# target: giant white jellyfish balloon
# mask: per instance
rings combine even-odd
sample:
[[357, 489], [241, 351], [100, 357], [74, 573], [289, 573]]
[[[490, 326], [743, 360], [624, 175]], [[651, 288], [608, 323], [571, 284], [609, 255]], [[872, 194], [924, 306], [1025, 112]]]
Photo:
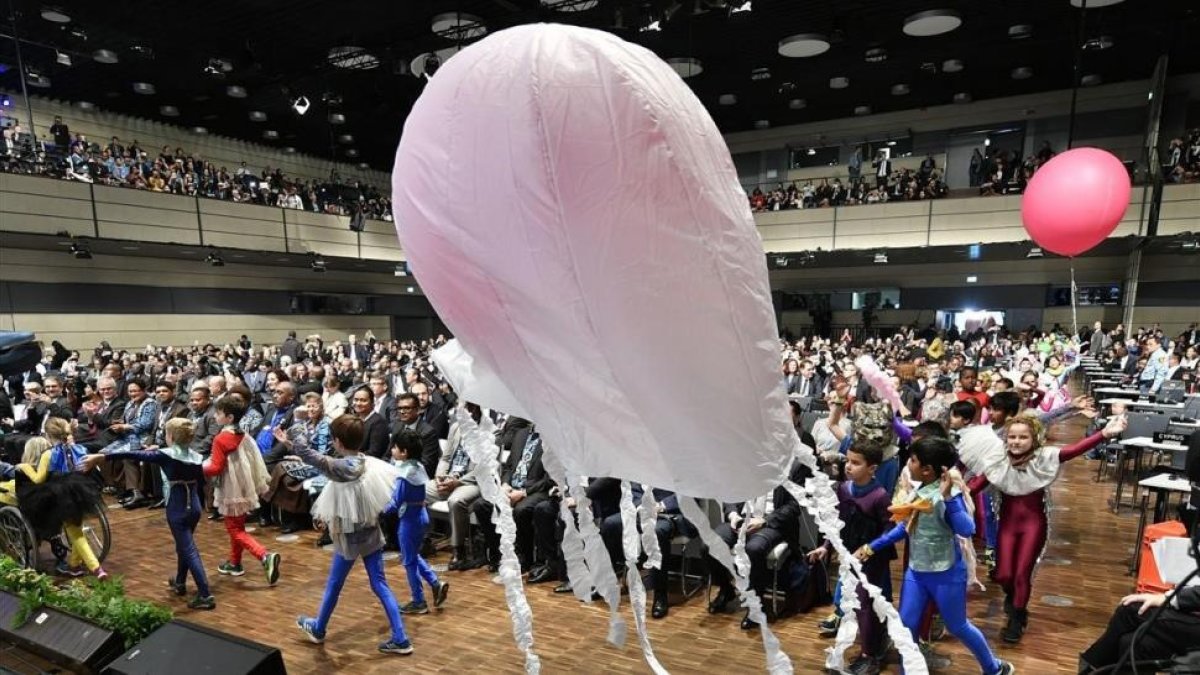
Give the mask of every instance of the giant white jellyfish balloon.
[[[752, 500], [784, 482], [794, 456], [813, 465], [812, 451], [798, 443], [779, 384], [776, 330], [762, 245], [724, 141], [708, 114], [683, 81], [653, 53], [604, 32], [557, 25], [527, 25], [498, 32], [461, 51], [433, 76], [406, 121], [393, 172], [393, 202], [399, 238], [423, 290], [456, 339], [434, 358], [464, 399], [532, 419], [545, 440], [548, 467], [562, 484], [576, 485], [584, 476], [611, 476], [688, 495], [731, 502]], [[818, 524], [840, 549], [844, 574], [859, 564], [840, 544], [835, 498], [823, 473], [803, 487], [788, 485], [794, 495], [817, 514]], [[567, 543], [570, 570], [587, 570], [603, 596], [615, 580], [586, 558], [591, 532]], [[919, 655], [889, 604], [876, 599], [911, 673], [925, 672]], [[536, 668], [526, 606], [517, 606], [513, 624], [532, 670]], [[760, 622], [772, 672], [792, 670], [764, 620]], [[707, 541], [712, 535], [692, 498], [679, 500]], [[758, 599], [749, 590], [742, 595], [753, 616], [761, 617]], [[622, 628], [615, 616], [610, 638], [619, 643]], [[643, 645], [653, 669], [660, 670], [643, 635]], [[520, 576], [502, 573], [512, 591]]]

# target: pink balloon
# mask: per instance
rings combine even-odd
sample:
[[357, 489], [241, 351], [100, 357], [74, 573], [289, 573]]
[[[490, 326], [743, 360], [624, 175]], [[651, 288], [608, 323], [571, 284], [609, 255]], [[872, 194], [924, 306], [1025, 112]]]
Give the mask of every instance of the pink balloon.
[[1095, 148], [1076, 148], [1057, 155], [1036, 171], [1025, 190], [1021, 207], [1022, 221], [1031, 238], [1043, 248], [1063, 256], [1073, 257], [1091, 249], [1110, 235], [1124, 215], [1130, 202], [1131, 186], [1128, 172], [1119, 159], [1107, 151]]

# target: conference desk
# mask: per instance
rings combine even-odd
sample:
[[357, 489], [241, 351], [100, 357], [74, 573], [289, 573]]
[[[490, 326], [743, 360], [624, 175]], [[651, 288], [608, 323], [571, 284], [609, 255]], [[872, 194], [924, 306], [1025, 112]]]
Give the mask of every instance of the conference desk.
[[1155, 494], [1155, 502], [1153, 514], [1153, 523], [1162, 522], [1166, 519], [1171, 493], [1190, 495], [1191, 491], [1190, 482], [1185, 478], [1172, 473], [1162, 473], [1139, 481], [1137, 485], [1144, 489], [1140, 505], [1140, 512], [1134, 551], [1130, 564], [1129, 570], [1132, 575], [1136, 576], [1139, 570], [1141, 545], [1145, 530], [1147, 517], [1148, 504], [1151, 492]]
[[[1127, 439], [1120, 439], [1118, 442], [1123, 451], [1128, 450], [1134, 452], [1134, 476], [1140, 476], [1142, 469], [1142, 457], [1146, 449], [1164, 452], [1186, 452], [1188, 448], [1184, 444], [1155, 442], [1151, 437], [1140, 436]], [[1113, 512], [1118, 513], [1122, 503], [1121, 499], [1125, 477], [1125, 457], [1118, 457], [1117, 466], [1117, 478], [1115, 492], [1113, 500]], [[1135, 483], [1132, 500], [1129, 505], [1135, 507], [1140, 491], [1140, 483]]]
[[1128, 407], [1152, 410], [1159, 412], [1172, 413], [1182, 412], [1185, 406], [1183, 403], [1174, 404], [1170, 403], [1152, 403], [1148, 401], [1139, 401], [1121, 398], [1108, 398], [1097, 401], [1101, 405], [1105, 405], [1122, 404]]
[[1135, 399], [1140, 396], [1140, 391], [1137, 389], [1132, 389], [1121, 387], [1116, 387], [1102, 386], [1094, 389], [1093, 392], [1097, 394], [1102, 394], [1112, 396], [1130, 397]]

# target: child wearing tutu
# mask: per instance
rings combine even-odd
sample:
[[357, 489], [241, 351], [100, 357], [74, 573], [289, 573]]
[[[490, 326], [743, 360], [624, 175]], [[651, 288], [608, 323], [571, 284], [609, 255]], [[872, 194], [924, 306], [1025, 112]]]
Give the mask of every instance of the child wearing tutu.
[[379, 524], [379, 515], [390, 503], [394, 484], [398, 477], [396, 469], [387, 462], [359, 453], [365, 434], [363, 421], [350, 415], [342, 415], [329, 424], [335, 456], [319, 455], [304, 443], [297, 443], [293, 446], [298, 455], [293, 457], [321, 471], [330, 479], [311, 510], [314, 521], [327, 529], [335, 548], [327, 584], [317, 617], [299, 616], [296, 624], [311, 642], [320, 644], [325, 640], [327, 627], [347, 577], [356, 559], [361, 558], [371, 586], [383, 607], [391, 628], [391, 638], [377, 647], [381, 653], [408, 655], [414, 650], [406, 634], [397, 602], [386, 581], [382, 552], [384, 541]]
[[402, 429], [391, 436], [392, 455], [400, 474], [395, 483], [394, 493], [385, 513], [398, 515], [399, 521], [397, 536], [413, 599], [399, 609], [403, 614], [425, 614], [430, 611], [423, 592], [423, 580], [431, 586], [434, 607], [440, 608], [445, 601], [449, 587], [448, 583], [440, 581], [428, 563], [420, 554], [422, 542], [429, 525], [429, 517], [426, 507], [426, 484], [429, 480], [425, 467], [421, 462], [422, 446], [421, 436], [414, 431]]
[[223, 427], [213, 440], [211, 457], [203, 463], [203, 477], [214, 480], [214, 503], [224, 522], [231, 541], [231, 553], [228, 560], [219, 565], [218, 572], [223, 575], [241, 576], [245, 573], [241, 563], [243, 551], [248, 551], [261, 562], [269, 585], [274, 585], [279, 579], [280, 555], [267, 550], [245, 530], [246, 515], [259, 506], [259, 497], [269, 488], [269, 474], [255, 441], [238, 427], [247, 405], [236, 397], [227, 396], [217, 401], [214, 419]]
[[189, 609], [212, 610], [216, 607], [194, 537], [194, 531], [202, 513], [201, 500], [204, 485], [203, 466], [204, 457], [188, 447], [195, 434], [194, 422], [184, 418], [173, 418], [165, 423], [165, 446], [157, 450], [133, 451], [90, 455], [84, 460], [89, 470], [99, 461], [124, 459], [158, 465], [162, 471], [164, 488], [167, 492], [166, 503], [166, 516], [175, 544], [177, 559], [177, 572], [166, 584], [178, 596], [186, 596], [186, 578], [190, 571], [197, 588], [197, 594], [188, 604]]
[[81, 472], [86, 451], [72, 442], [70, 425], [66, 420], [52, 416], [45, 423], [45, 439], [35, 438], [27, 442], [22, 464], [18, 465], [14, 481], [16, 501], [38, 540], [51, 540], [61, 532], [65, 534], [69, 545], [68, 560], [59, 563], [57, 571], [72, 576], [85, 574], [84, 568], [104, 580], [107, 575], [88, 543], [82, 528], [84, 518], [99, 513], [101, 502], [100, 485]]

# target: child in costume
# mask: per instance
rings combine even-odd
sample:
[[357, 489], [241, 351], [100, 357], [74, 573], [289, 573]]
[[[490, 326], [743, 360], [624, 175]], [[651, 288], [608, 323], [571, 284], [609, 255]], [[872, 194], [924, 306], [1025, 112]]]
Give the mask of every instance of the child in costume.
[[27, 441], [22, 463], [18, 465], [14, 480], [7, 488], [6, 497], [15, 495], [15, 500], [38, 540], [51, 540], [61, 532], [65, 534], [69, 545], [67, 560], [59, 563], [56, 571], [72, 576], [79, 576], [85, 573], [81, 566], [102, 580], [108, 576], [88, 543], [82, 528], [84, 518], [98, 513], [102, 503], [99, 484], [81, 472], [86, 451], [73, 443], [69, 422], [52, 416], [45, 423], [45, 439], [35, 438]]
[[247, 407], [239, 398], [227, 396], [217, 401], [214, 419], [223, 427], [213, 440], [211, 457], [203, 463], [203, 477], [214, 480], [214, 504], [223, 518], [231, 543], [231, 557], [217, 568], [221, 575], [241, 576], [245, 573], [241, 563], [243, 551], [247, 550], [261, 561], [269, 585], [274, 585], [279, 579], [280, 554], [269, 552], [245, 530], [246, 515], [259, 506], [259, 497], [269, 488], [269, 475], [255, 441], [240, 429], [239, 423]]
[[203, 456], [189, 449], [195, 433], [194, 423], [186, 418], [172, 418], [165, 423], [165, 445], [157, 450], [115, 452], [107, 454], [90, 455], [85, 459], [89, 470], [98, 462], [108, 460], [131, 460], [160, 466], [166, 495], [165, 514], [174, 540], [177, 557], [177, 572], [166, 584], [179, 597], [187, 595], [186, 578], [190, 571], [198, 593], [187, 605], [191, 609], [213, 610], [216, 606], [194, 537], [194, 531], [202, 513], [201, 498], [204, 483]]
[[899, 612], [902, 621], [917, 640], [923, 612], [928, 601], [933, 601], [944, 620], [948, 631], [957, 637], [973, 654], [985, 675], [1011, 675], [1016, 671], [1011, 664], [996, 658], [983, 635], [968, 619], [966, 613], [967, 570], [955, 536], [973, 537], [975, 527], [958, 484], [962, 480], [952, 468], [957, 460], [953, 444], [942, 438], [926, 437], [912, 444], [908, 466], [913, 482], [919, 486], [905, 503], [890, 507], [898, 524], [886, 533], [858, 550], [856, 556], [865, 562], [879, 552], [907, 537], [909, 541], [910, 558], [902, 584]]
[[[886, 491], [876, 480], [876, 473], [883, 459], [883, 452], [879, 447], [852, 448], [847, 451], [845, 467], [846, 480], [838, 485], [839, 516], [845, 525], [842, 531], [843, 541], [849, 549], [854, 550], [878, 537], [889, 521], [888, 508], [890, 501]], [[856, 613], [860, 632], [861, 655], [850, 664], [848, 671], [852, 675], [877, 675], [883, 662], [884, 628], [872, 608], [872, 604], [864, 587], [858, 586], [860, 606]], [[890, 574], [889, 563], [896, 555], [893, 547], [864, 563], [863, 570], [867, 581], [881, 588]], [[824, 545], [813, 550], [808, 557], [815, 564], [826, 559], [832, 547], [827, 540]]]
[[379, 515], [389, 505], [398, 475], [395, 467], [378, 459], [359, 453], [365, 434], [363, 422], [349, 414], [338, 417], [329, 425], [336, 456], [319, 455], [304, 443], [295, 443], [293, 447], [299, 455], [292, 457], [320, 470], [330, 480], [312, 507], [313, 520], [327, 528], [334, 546], [334, 554], [324, 595], [316, 617], [299, 616], [296, 623], [310, 641], [319, 644], [324, 641], [327, 627], [347, 577], [356, 559], [361, 558], [371, 586], [383, 607], [391, 628], [391, 638], [377, 647], [381, 653], [411, 655], [413, 648], [406, 634], [397, 602], [387, 583], [382, 553], [384, 541], [379, 524]]
[[400, 474], [396, 480], [394, 493], [385, 513], [398, 515], [399, 521], [397, 539], [400, 545], [403, 564], [406, 570], [413, 600], [399, 608], [403, 614], [425, 614], [429, 612], [423, 589], [423, 581], [431, 585], [434, 607], [440, 608], [445, 601], [449, 587], [449, 583], [440, 581], [428, 563], [420, 554], [422, 542], [429, 525], [429, 516], [425, 506], [427, 474], [421, 459], [423, 443], [416, 431], [401, 429], [391, 436], [392, 456]]
[[1043, 448], [1044, 429], [1040, 421], [1032, 416], [1018, 416], [1006, 421], [1007, 439], [1005, 453], [998, 456], [994, 453], [979, 457], [976, 477], [971, 479], [970, 486], [973, 491], [989, 485], [1001, 496], [998, 541], [998, 553], [995, 580], [1006, 590], [1005, 609], [1009, 619], [1001, 634], [1003, 641], [1014, 644], [1021, 639], [1028, 621], [1027, 605], [1031, 595], [1032, 575], [1048, 538], [1048, 488], [1058, 477], [1061, 464], [1085, 453], [1106, 440], [1122, 433], [1127, 425], [1124, 417], [1114, 417], [1103, 430], [1067, 447], [1059, 448]]

